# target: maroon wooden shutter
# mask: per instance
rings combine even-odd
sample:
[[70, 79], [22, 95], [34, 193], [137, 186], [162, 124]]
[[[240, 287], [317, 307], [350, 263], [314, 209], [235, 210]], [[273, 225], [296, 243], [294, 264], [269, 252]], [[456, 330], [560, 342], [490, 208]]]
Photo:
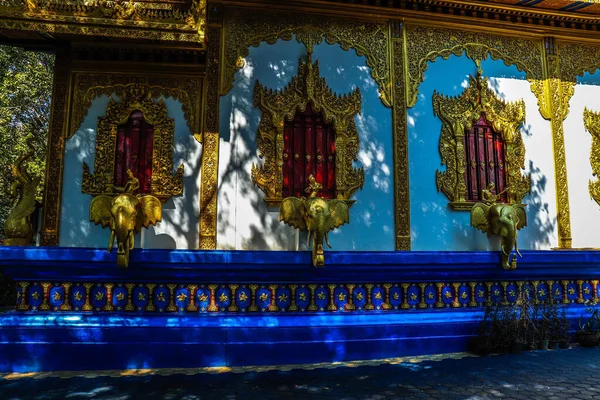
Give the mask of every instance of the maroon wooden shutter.
[[283, 178], [282, 196], [306, 196], [305, 188], [308, 183], [308, 176], [312, 174], [323, 187], [319, 195], [325, 198], [335, 198], [335, 133], [331, 124], [327, 124], [320, 113], [315, 113], [310, 103], [304, 112], [297, 112], [293, 121], [286, 121], [284, 129]]
[[128, 179], [126, 170], [130, 169], [140, 182], [140, 193], [151, 193], [152, 168], [152, 164], [154, 133], [154, 126], [147, 123], [144, 119], [142, 113], [138, 111], [134, 111], [130, 116], [126, 123], [118, 126], [117, 131], [117, 135], [115, 161], [115, 171], [114, 182], [116, 186], [124, 187]]
[[[500, 134], [494, 131], [489, 123], [481, 116], [471, 129], [465, 133], [463, 140], [466, 167], [464, 176], [466, 184], [466, 199], [469, 201], [477, 201], [481, 200], [481, 191], [486, 188], [489, 183], [494, 183], [495, 186], [494, 193], [498, 193], [505, 189], [506, 185], [505, 167], [504, 144]], [[507, 201], [507, 195], [505, 193], [500, 196], [503, 201]]]

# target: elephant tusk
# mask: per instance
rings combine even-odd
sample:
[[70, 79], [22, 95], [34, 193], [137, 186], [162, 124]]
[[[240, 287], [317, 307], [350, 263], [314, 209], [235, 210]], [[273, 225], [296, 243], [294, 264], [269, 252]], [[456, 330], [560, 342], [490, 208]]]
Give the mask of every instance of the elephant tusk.
[[115, 235], [115, 231], [113, 230], [111, 230], [110, 239], [109, 237], [108, 253], [111, 253], [113, 247]]
[[332, 248], [329, 242], [328, 236], [328, 232], [326, 233], [325, 234], [325, 239], [326, 243], [329, 248]]
[[506, 246], [502, 245], [501, 246], [502, 251], [505, 256], [509, 256], [509, 254], [507, 254], [504, 247]]

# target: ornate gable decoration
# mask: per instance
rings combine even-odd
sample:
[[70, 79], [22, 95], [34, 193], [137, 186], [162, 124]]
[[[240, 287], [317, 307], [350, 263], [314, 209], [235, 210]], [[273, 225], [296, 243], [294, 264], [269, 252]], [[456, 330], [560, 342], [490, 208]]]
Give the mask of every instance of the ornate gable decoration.
[[[600, 113], [593, 112], [585, 108], [584, 111], [584, 123], [585, 129], [589, 131], [592, 136], [592, 146], [590, 156], [590, 161], [592, 168], [592, 172], [593, 176], [598, 177], [600, 173]], [[589, 180], [589, 192], [591, 197], [600, 205], [600, 181], [595, 181]]]
[[259, 187], [266, 195], [265, 201], [270, 205], [278, 205], [282, 199], [283, 176], [284, 130], [285, 121], [292, 121], [297, 111], [304, 112], [310, 102], [315, 113], [321, 113], [326, 124], [332, 123], [335, 131], [335, 173], [336, 199], [348, 200], [364, 183], [364, 168], [354, 168], [352, 164], [357, 158], [359, 146], [359, 136], [354, 120], [355, 115], [361, 111], [362, 97], [358, 87], [350, 94], [338, 95], [329, 88], [325, 79], [320, 76], [318, 61], [312, 64], [312, 54], [309, 50], [306, 63], [299, 59], [298, 75], [292, 78], [289, 84], [281, 90], [275, 91], [262, 85], [257, 80], [254, 91], [254, 105], [259, 107], [262, 114], [258, 129], [257, 138], [260, 158], [264, 158], [264, 166], [252, 165], [251, 177], [254, 185]]
[[476, 77], [469, 76], [469, 85], [459, 97], [446, 97], [434, 91], [433, 98], [434, 114], [442, 119], [442, 128], [439, 145], [442, 163], [447, 166], [446, 171], [436, 171], [436, 180], [438, 191], [442, 191], [450, 201], [450, 206], [456, 210], [468, 210], [473, 207], [474, 202], [467, 202], [465, 197], [467, 192], [465, 179], [466, 163], [463, 141], [465, 134], [482, 115], [502, 137], [505, 147], [505, 156], [506, 184], [508, 188], [508, 203], [521, 203], [526, 194], [530, 192], [531, 184], [530, 177], [523, 175], [521, 170], [524, 168], [525, 150], [521, 135], [520, 128], [525, 119], [525, 104], [523, 100], [513, 103], [507, 103], [500, 99], [488, 85], [488, 79], [482, 76], [482, 72], [479, 68]]
[[83, 162], [82, 192], [90, 194], [94, 196], [102, 194], [116, 194], [114, 182], [117, 132], [118, 126], [126, 123], [133, 112], [140, 111], [143, 115], [146, 122], [154, 126], [152, 165], [152, 178], [150, 194], [164, 201], [172, 196], [181, 195], [183, 191], [183, 165], [179, 166], [174, 176], [171, 175], [173, 168], [174, 138], [174, 120], [168, 117], [168, 111], [162, 99], [156, 103], [151, 99], [151, 93], [144, 85], [131, 84], [126, 86], [123, 97], [118, 102], [111, 98], [106, 110], [106, 116], [99, 118], [96, 142], [96, 150], [94, 164], [94, 174], [90, 172], [89, 166]]
[[91, 36], [103, 36], [120, 38], [188, 42], [204, 44], [206, 0], [188, 0], [182, 3], [168, 0], [147, 0], [143, 1], [125, 0], [5, 0], [0, 3], [0, 28], [18, 30], [48, 32], [54, 34], [71, 34]]

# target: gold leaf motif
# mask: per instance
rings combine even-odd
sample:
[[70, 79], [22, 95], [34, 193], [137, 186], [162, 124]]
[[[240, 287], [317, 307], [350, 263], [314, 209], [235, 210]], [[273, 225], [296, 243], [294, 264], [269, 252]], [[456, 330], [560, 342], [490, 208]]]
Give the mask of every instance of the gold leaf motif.
[[237, 70], [244, 66], [243, 58], [248, 56], [250, 46], [258, 47], [263, 41], [273, 45], [279, 39], [289, 41], [295, 36], [297, 41], [304, 44], [309, 52], [324, 39], [329, 44], [338, 43], [343, 50], [355, 49], [357, 56], [365, 56], [367, 66], [371, 68], [371, 75], [379, 87], [380, 100], [387, 106], [391, 106], [392, 100], [388, 51], [388, 27], [384, 24], [356, 21], [345, 18], [332, 18], [318, 15], [298, 14], [272, 14], [263, 10], [251, 12], [235, 10], [226, 20], [226, 34], [224, 77], [221, 88], [221, 94], [225, 95], [233, 86], [234, 76]]
[[206, 302], [208, 300], [208, 296], [204, 293], [203, 293], [199, 295], [198, 298], [200, 302]]
[[429, 62], [434, 62], [439, 56], [447, 60], [451, 55], [460, 56], [464, 55], [475, 61], [482, 61], [489, 57], [494, 60], [503, 60], [506, 65], [514, 65], [521, 71], [525, 72], [529, 82], [542, 81], [543, 77], [542, 59], [543, 49], [543, 44], [541, 40], [507, 37], [477, 32], [418, 26], [406, 26], [407, 42], [408, 66], [408, 107], [412, 107], [417, 103], [418, 88], [424, 77]]
[[82, 300], [82, 296], [81, 292], [78, 291], [74, 293], [74, 298], [76, 301], [80, 301]]
[[288, 298], [288, 296], [284, 294], [281, 294], [278, 298], [279, 302], [286, 302]]
[[356, 299], [360, 301], [364, 299], [363, 293], [361, 292], [360, 292], [356, 295]]
[[353, 162], [358, 158], [359, 138], [354, 119], [355, 115], [361, 111], [362, 99], [359, 88], [346, 95], [338, 95], [331, 90], [320, 74], [318, 61], [313, 64], [310, 51], [307, 62], [299, 61], [298, 73], [282, 90], [274, 91], [257, 82], [254, 89], [254, 105], [259, 107], [262, 113], [258, 129], [257, 138], [259, 152], [265, 157], [264, 165], [260, 166], [252, 163], [251, 178], [254, 185], [259, 187], [266, 195], [265, 201], [270, 205], [277, 205], [282, 201], [284, 152], [284, 129], [285, 121], [292, 121], [297, 111], [303, 112], [310, 103], [316, 113], [321, 112], [326, 123], [332, 123], [336, 134], [335, 145], [336, 199], [349, 200], [353, 193], [364, 185], [364, 168], [353, 168]]
[[120, 301], [124, 300], [125, 296], [124, 293], [120, 292], [121, 293], [118, 293], [116, 297], [118, 301]]
[[322, 300], [326, 299], [326, 296], [324, 292], [319, 292], [317, 296], [318, 298], [318, 299]]
[[138, 300], [141, 301], [145, 301], [146, 299], [144, 294], [140, 292], [138, 294]]
[[228, 301], [228, 297], [225, 293], [221, 293], [220, 298], [219, 296], [219, 301], [222, 302], [226, 302]]
[[299, 299], [303, 301], [306, 301], [307, 297], [306, 298], [306, 294], [305, 292], [301, 292], [299, 295]]
[[[592, 135], [592, 145], [590, 155], [590, 163], [592, 167], [592, 174], [594, 177], [598, 177], [600, 173], [600, 112], [593, 112], [585, 108], [583, 117], [585, 129]], [[590, 180], [588, 185], [590, 196], [600, 205], [600, 180]]]
[[61, 299], [61, 294], [58, 292], [54, 292], [53, 299], [56, 301], [60, 301]]
[[247, 292], [241, 292], [239, 295], [239, 301], [243, 301], [242, 302], [247, 300], [248, 298], [248, 297], [246, 293]]
[[97, 292], [95, 295], [95, 300], [100, 301], [104, 299], [104, 294], [101, 292]]
[[500, 133], [505, 145], [506, 166], [505, 165], [509, 204], [521, 204], [524, 198], [531, 188], [531, 181], [529, 176], [524, 176], [521, 171], [525, 166], [525, 148], [520, 132], [520, 128], [525, 119], [525, 104], [523, 100], [513, 103], [508, 103], [499, 98], [493, 90], [489, 87], [487, 79], [478, 71], [476, 77], [469, 76], [469, 85], [462, 94], [456, 97], [450, 97], [442, 95], [434, 91], [433, 96], [433, 103], [434, 113], [442, 120], [442, 128], [439, 145], [442, 161], [447, 167], [445, 172], [436, 171], [436, 182], [438, 190], [445, 194], [455, 209], [466, 210], [470, 208], [471, 204], [465, 204], [467, 191], [464, 173], [467, 167], [463, 139], [465, 134], [483, 114], [496, 132]]
[[203, 43], [206, 20], [206, 0], [192, 0], [187, 8], [175, 7], [166, 3], [128, 0], [17, 0], [15, 1], [3, 1], [0, 5], [0, 28], [76, 35], [95, 36], [134, 39]]

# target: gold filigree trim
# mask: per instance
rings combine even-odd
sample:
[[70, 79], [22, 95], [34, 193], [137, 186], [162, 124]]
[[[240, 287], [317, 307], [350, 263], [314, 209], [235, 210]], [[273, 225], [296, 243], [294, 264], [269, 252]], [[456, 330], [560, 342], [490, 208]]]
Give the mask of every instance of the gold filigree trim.
[[[514, 65], [520, 70], [525, 72], [528, 80], [533, 83], [537, 81], [542, 81], [543, 75], [542, 59], [543, 49], [543, 44], [541, 40], [508, 37], [457, 30], [416, 26], [407, 26], [408, 82], [408, 107], [413, 107], [417, 102], [418, 88], [424, 79], [424, 75], [429, 63], [440, 57], [447, 60], [451, 55], [460, 56], [464, 54], [469, 58], [475, 61], [484, 61], [488, 56], [495, 60], [503, 60], [506, 65]], [[532, 91], [537, 94], [541, 93], [543, 88], [532, 85]]]
[[567, 117], [569, 112], [569, 103], [574, 93], [576, 81], [576, 76], [569, 76], [572, 72], [568, 71], [572, 67], [567, 67], [563, 64], [562, 58], [565, 54], [574, 61], [569, 55], [569, 51], [564, 51], [571, 46], [557, 45], [552, 38], [546, 38], [545, 54], [547, 70], [543, 84], [545, 101], [540, 109], [543, 117], [550, 120], [553, 139], [557, 204], [557, 214], [559, 242], [559, 248], [572, 248], [572, 238], [570, 222], [570, 205], [569, 200], [567, 168], [564, 137], [564, 121]]
[[434, 113], [442, 119], [442, 128], [439, 147], [443, 164], [447, 165], [446, 172], [436, 171], [436, 181], [438, 189], [446, 195], [452, 204], [456, 203], [454, 209], [465, 210], [466, 195], [467, 191], [464, 175], [466, 168], [465, 151], [462, 145], [464, 135], [483, 114], [496, 132], [500, 133], [505, 143], [506, 173], [508, 192], [508, 203], [521, 204], [526, 194], [530, 192], [531, 184], [530, 177], [523, 175], [521, 171], [524, 167], [525, 149], [519, 128], [525, 120], [525, 104], [523, 100], [513, 103], [508, 103], [501, 100], [489, 86], [486, 78], [478, 71], [476, 77], [469, 76], [469, 85], [459, 97], [446, 97], [434, 91], [433, 98]]
[[406, 95], [406, 81], [405, 74], [406, 68], [405, 43], [406, 39], [405, 30], [400, 21], [391, 23], [391, 45], [393, 68], [394, 97], [393, 114], [393, 133], [395, 176], [395, 232], [396, 236], [395, 245], [396, 250], [411, 250], [410, 224], [410, 203], [409, 180], [408, 141]]
[[188, 8], [175, 7], [163, 1], [75, 0], [7, 0], [0, 3], [0, 28], [42, 32], [117, 37], [131, 39], [144, 39], [193, 42], [200, 44], [204, 42], [206, 4], [206, 0], [193, 0]]
[[94, 165], [94, 174], [91, 173], [87, 164], [83, 162], [82, 192], [93, 195], [110, 194], [115, 193], [114, 172], [116, 153], [117, 126], [126, 123], [132, 112], [140, 111], [148, 123], [154, 126], [154, 136], [152, 162], [152, 178], [150, 194], [164, 200], [183, 193], [183, 164], [179, 166], [174, 176], [171, 175], [173, 168], [174, 138], [174, 119], [168, 117], [168, 112], [164, 100], [159, 100], [156, 104], [152, 99], [151, 93], [143, 85], [133, 84], [127, 86], [127, 90], [118, 102], [111, 98], [106, 109], [106, 116], [99, 118]]
[[187, 123], [196, 138], [200, 141], [200, 114], [202, 97], [202, 79], [195, 77], [170, 77], [166, 76], [154, 77], [146, 77], [122, 75], [96, 74], [77, 74], [74, 79], [73, 107], [68, 139], [72, 136], [79, 128], [87, 115], [94, 99], [103, 95], [109, 96], [113, 94], [119, 97], [125, 96], [130, 90], [133, 85], [143, 85], [146, 91], [153, 99], [163, 96], [166, 98], [170, 97], [180, 102]]
[[199, 250], [215, 250], [217, 245], [217, 210], [219, 151], [220, 140], [219, 135], [219, 106], [220, 96], [219, 92], [220, 66], [219, 62], [221, 50], [221, 40], [222, 30], [220, 26], [208, 26], [206, 83], [206, 100], [205, 115], [201, 169], [200, 207]]
[[221, 95], [227, 94], [232, 87], [236, 71], [244, 66], [244, 57], [249, 56], [249, 46], [258, 47], [262, 41], [273, 45], [279, 39], [289, 41], [295, 36], [296, 40], [306, 46], [309, 52], [324, 39], [329, 44], [338, 44], [345, 50], [354, 49], [358, 56], [365, 56], [367, 66], [371, 68], [371, 75], [379, 87], [380, 100], [388, 107], [392, 105], [392, 93], [388, 52], [389, 41], [387, 25], [368, 22], [362, 22], [349, 19], [333, 18], [315, 15], [293, 14], [277, 14], [260, 11], [244, 11], [234, 10], [226, 21], [226, 36], [224, 78], [221, 84]]
[[[594, 177], [598, 177], [600, 173], [600, 112], [593, 112], [585, 108], [583, 116], [585, 129], [592, 135], [592, 146], [590, 156], [590, 163], [592, 167], [592, 174]], [[594, 180], [596, 181], [589, 180], [589, 192], [591, 197], [600, 205], [600, 180]]]
[[289, 84], [281, 90], [275, 91], [262, 85], [257, 81], [254, 91], [254, 105], [259, 107], [262, 113], [257, 135], [259, 152], [264, 156], [265, 161], [263, 166], [252, 164], [251, 181], [266, 194], [266, 201], [271, 205], [275, 205], [282, 201], [284, 150], [284, 125], [286, 120], [292, 121], [297, 111], [305, 111], [308, 104], [311, 103], [315, 112], [321, 112], [326, 123], [332, 123], [336, 134], [335, 145], [336, 199], [349, 199], [364, 183], [364, 168], [354, 168], [352, 164], [357, 158], [359, 146], [358, 132], [354, 120], [355, 115], [361, 111], [362, 100], [359, 88], [347, 95], [338, 95], [329, 88], [325, 79], [320, 76], [318, 61], [313, 64], [310, 51], [307, 62], [299, 61], [298, 75], [292, 78]]

